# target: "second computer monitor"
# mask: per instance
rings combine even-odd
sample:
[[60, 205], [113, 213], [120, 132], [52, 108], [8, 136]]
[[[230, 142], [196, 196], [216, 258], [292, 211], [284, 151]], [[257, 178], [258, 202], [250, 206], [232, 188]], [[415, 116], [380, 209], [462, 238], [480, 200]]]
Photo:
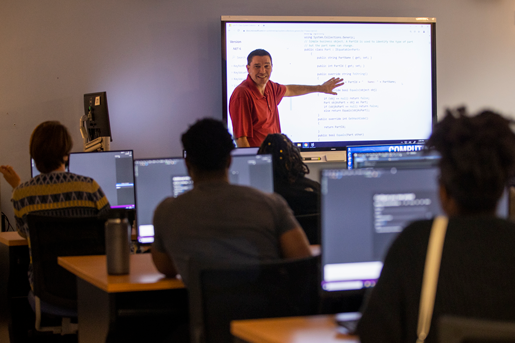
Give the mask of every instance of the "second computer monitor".
[[401, 168], [424, 168], [436, 166], [440, 157], [438, 153], [434, 151], [430, 151], [426, 150], [424, 144], [399, 144], [395, 145], [381, 145], [347, 146], [347, 169], [380, 168], [388, 168], [392, 167]]
[[84, 153], [71, 153], [69, 160], [69, 171], [75, 174], [91, 177], [99, 184], [107, 198], [112, 208], [122, 208], [131, 209], [135, 208], [134, 189], [133, 160], [133, 150], [126, 150], [124, 151], [90, 152]]
[[[136, 181], [136, 192], [138, 239], [139, 243], [153, 243], [154, 230], [153, 223], [153, 213], [158, 204], [166, 198], [171, 196], [175, 197], [193, 188], [193, 184], [188, 174], [184, 160], [180, 158], [158, 158], [154, 159], [139, 159], [134, 162], [134, 169]], [[229, 172], [229, 183], [250, 186], [269, 193], [273, 192], [273, 175], [271, 155], [241, 155], [232, 157], [232, 162]]]

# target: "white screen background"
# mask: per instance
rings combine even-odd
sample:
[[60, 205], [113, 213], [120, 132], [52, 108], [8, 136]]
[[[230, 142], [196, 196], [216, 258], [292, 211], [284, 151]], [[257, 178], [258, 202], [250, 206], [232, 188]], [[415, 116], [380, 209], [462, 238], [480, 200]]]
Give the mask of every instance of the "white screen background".
[[[271, 53], [273, 65], [271, 80], [283, 84], [320, 84], [332, 77], [344, 78], [345, 85], [336, 89], [337, 96], [316, 93], [298, 97], [283, 98], [279, 108], [282, 132], [295, 142], [351, 141], [413, 139], [425, 139], [430, 135], [432, 123], [432, 74], [431, 31], [430, 24], [368, 23], [226, 23], [227, 93], [227, 107], [234, 88], [246, 78], [246, 57], [254, 49], [263, 48]], [[231, 121], [227, 121], [232, 132]]]

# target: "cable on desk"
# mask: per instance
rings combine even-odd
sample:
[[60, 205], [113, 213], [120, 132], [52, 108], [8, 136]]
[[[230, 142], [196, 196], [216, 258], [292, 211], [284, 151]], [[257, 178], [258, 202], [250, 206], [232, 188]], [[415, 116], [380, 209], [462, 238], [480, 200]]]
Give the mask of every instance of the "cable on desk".
[[[8, 218], [5, 214], [6, 213], [1, 212], [1, 232], [4, 232], [15, 231], [14, 227], [11, 224]], [[6, 222], [7, 224], [7, 230], [6, 227]]]

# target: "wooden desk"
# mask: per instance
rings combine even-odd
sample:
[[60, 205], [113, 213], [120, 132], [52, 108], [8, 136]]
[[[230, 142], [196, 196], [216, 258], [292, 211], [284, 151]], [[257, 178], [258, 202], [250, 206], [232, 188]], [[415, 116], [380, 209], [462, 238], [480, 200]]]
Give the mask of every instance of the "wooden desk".
[[27, 240], [21, 236], [16, 232], [1, 232], [0, 235], [0, 243], [7, 246], [27, 246], [28, 244]]
[[319, 316], [297, 317], [283, 318], [232, 321], [231, 325], [231, 333], [242, 342], [257, 343], [310, 343], [314, 342], [321, 343], [359, 343], [358, 337], [346, 335], [338, 333], [333, 315], [321, 315]]
[[29, 262], [29, 255], [27, 241], [16, 232], [0, 232], [0, 342], [4, 343], [13, 342], [18, 338], [22, 341], [27, 338], [27, 329], [34, 326], [32, 311], [27, 300], [27, 295], [29, 291], [29, 286], [27, 273]]
[[[7, 246], [26, 246], [28, 245], [28, 241], [24, 237], [20, 236], [17, 232], [0, 232], [0, 243], [1, 243]], [[137, 234], [132, 232], [131, 236], [131, 240], [133, 241], [137, 241]]]
[[107, 274], [106, 256], [84, 256], [62, 257], [58, 257], [58, 264], [77, 276], [95, 286], [108, 293], [161, 290], [176, 289], [185, 287], [181, 280], [167, 278], [162, 274], [157, 271], [152, 261], [151, 254], [136, 254], [130, 256], [130, 274], [115, 276]]
[[96, 256], [58, 257], [58, 264], [77, 276], [78, 300], [79, 343], [96, 342], [104, 342], [111, 326], [124, 311], [129, 312], [135, 312], [134, 307], [145, 306], [152, 303], [159, 304], [165, 308], [172, 305], [170, 291], [176, 290], [185, 292], [185, 287], [181, 280], [167, 278], [156, 270], [150, 254], [131, 255], [130, 270], [130, 275], [111, 276], [107, 274], [106, 256]]

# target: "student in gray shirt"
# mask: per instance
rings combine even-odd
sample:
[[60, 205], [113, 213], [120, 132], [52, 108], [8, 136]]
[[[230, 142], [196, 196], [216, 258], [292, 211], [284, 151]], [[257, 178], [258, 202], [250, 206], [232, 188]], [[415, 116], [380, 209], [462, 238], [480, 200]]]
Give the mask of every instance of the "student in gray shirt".
[[182, 137], [183, 146], [186, 151], [186, 165], [194, 184], [193, 189], [175, 198], [167, 198], [157, 208], [154, 215], [155, 240], [152, 249], [153, 261], [159, 271], [170, 277], [180, 274], [186, 285], [188, 284], [187, 261], [191, 258], [208, 263], [244, 263], [269, 261], [285, 258], [296, 258], [307, 257], [311, 255], [307, 239], [302, 229], [295, 219], [286, 202], [279, 195], [265, 193], [250, 187], [229, 184], [228, 173], [231, 162], [231, 152], [234, 148], [233, 140], [222, 122], [212, 119], [203, 119], [194, 124]]

